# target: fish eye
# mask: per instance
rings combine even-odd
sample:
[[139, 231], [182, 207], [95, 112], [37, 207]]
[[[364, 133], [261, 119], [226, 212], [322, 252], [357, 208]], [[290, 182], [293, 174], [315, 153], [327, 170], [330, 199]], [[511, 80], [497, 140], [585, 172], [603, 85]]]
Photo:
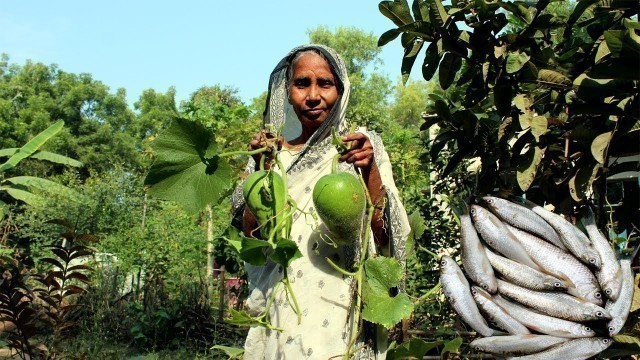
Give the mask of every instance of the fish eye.
[[610, 339], [606, 338], [602, 340], [604, 344], [608, 344], [610, 341]]
[[474, 296], [475, 295], [477, 294], [477, 290], [473, 288], [472, 287], [471, 292]]
[[447, 264], [447, 261], [443, 259], [443, 261], [442, 259], [440, 263], [443, 267], [444, 266]]
[[612, 294], [612, 290], [610, 289], [605, 289], [605, 294], [609, 296], [610, 295]]
[[483, 289], [488, 290], [488, 285], [487, 284], [483, 284], [482, 287]]
[[476, 209], [474, 208], [473, 207], [470, 211], [471, 215], [475, 215], [476, 213]]
[[584, 328], [585, 331], [590, 332], [592, 329], [590, 327], [586, 326]]
[[594, 295], [597, 299], [601, 299], [602, 295], [600, 292], [596, 292]]
[[595, 264], [596, 263], [596, 259], [594, 258], [590, 258], [589, 261], [591, 264]]
[[608, 329], [609, 332], [611, 332], [615, 331], [615, 328], [613, 326], [609, 326]]
[[595, 313], [596, 317], [603, 317], [604, 315], [604, 313], [600, 311], [598, 311]]
[[554, 288], [555, 287], [559, 288], [563, 286], [562, 285], [560, 282], [555, 282], [554, 284]]
[[490, 198], [486, 200], [488, 204], [491, 204], [495, 201], [491, 198]]

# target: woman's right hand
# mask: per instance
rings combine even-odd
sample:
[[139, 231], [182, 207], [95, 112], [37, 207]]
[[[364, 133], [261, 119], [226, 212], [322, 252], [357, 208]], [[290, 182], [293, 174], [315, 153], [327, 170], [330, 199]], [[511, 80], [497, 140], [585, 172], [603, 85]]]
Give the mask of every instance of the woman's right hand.
[[249, 152], [267, 147], [268, 148], [265, 152], [252, 155], [253, 158], [256, 164], [256, 170], [259, 169], [262, 157], [265, 156], [265, 169], [270, 168], [272, 162], [276, 151], [281, 149], [285, 139], [281, 136], [276, 138], [275, 134], [262, 129], [251, 140], [248, 147]]

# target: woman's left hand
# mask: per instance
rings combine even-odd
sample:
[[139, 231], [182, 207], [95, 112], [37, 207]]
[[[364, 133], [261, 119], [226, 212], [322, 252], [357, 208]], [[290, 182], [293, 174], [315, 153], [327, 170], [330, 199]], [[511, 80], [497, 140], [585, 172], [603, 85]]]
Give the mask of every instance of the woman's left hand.
[[342, 137], [343, 142], [347, 145], [351, 143], [351, 148], [342, 154], [339, 160], [347, 162], [365, 170], [369, 170], [374, 163], [374, 154], [373, 147], [368, 137], [361, 133], [356, 132]]

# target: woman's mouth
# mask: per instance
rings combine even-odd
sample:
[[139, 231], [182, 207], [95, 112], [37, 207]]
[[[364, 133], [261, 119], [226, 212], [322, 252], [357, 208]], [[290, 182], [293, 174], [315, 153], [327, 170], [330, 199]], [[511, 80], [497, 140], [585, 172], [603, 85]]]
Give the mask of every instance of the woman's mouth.
[[312, 109], [309, 109], [304, 111], [305, 114], [309, 116], [316, 116], [322, 114], [324, 111], [324, 109], [320, 108], [316, 108]]

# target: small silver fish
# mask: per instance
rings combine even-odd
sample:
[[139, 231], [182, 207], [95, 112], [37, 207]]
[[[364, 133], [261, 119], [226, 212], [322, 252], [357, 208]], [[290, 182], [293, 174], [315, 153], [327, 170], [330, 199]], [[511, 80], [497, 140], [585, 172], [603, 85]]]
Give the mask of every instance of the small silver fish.
[[507, 333], [515, 335], [530, 334], [530, 331], [521, 323], [508, 314], [506, 311], [492, 301], [492, 296], [487, 292], [476, 286], [472, 286], [471, 291], [473, 296], [483, 313], [487, 315], [486, 319], [500, 328], [506, 331]]
[[631, 268], [631, 261], [627, 259], [620, 261], [622, 283], [621, 290], [617, 299], [607, 302], [605, 308], [612, 315], [612, 319], [608, 324], [608, 330], [611, 337], [619, 333], [626, 321], [629, 314], [633, 299], [635, 284], [634, 274]]
[[563, 249], [566, 249], [560, 238], [553, 228], [542, 218], [537, 214], [528, 208], [508, 200], [490, 196], [486, 196], [482, 198], [486, 203], [490, 210], [507, 223], [513, 226], [536, 235], [545, 240]]
[[611, 319], [611, 315], [605, 309], [590, 302], [579, 299], [570, 295], [558, 292], [544, 292], [527, 289], [507, 282], [502, 280], [498, 280], [498, 288], [500, 293], [524, 305], [548, 315], [566, 320], [577, 321], [586, 321], [607, 319]]
[[499, 355], [525, 355], [539, 352], [569, 340], [567, 338], [545, 335], [540, 335], [528, 334], [526, 335], [518, 335], [498, 336], [479, 338], [472, 341], [470, 345], [474, 350]]
[[587, 213], [581, 220], [593, 245], [601, 260], [602, 264], [599, 270], [596, 271], [596, 276], [602, 289], [608, 298], [615, 301], [617, 298], [621, 288], [621, 269], [610, 243], [598, 228], [595, 222], [595, 218], [591, 209], [587, 207]]
[[479, 239], [470, 217], [468, 213], [460, 215], [461, 235], [460, 243], [461, 245], [461, 259], [466, 275], [477, 284], [490, 293], [495, 293], [497, 290], [497, 284], [494, 272], [490, 262]]
[[586, 300], [600, 306], [604, 304], [603, 299], [597, 279], [589, 269], [572, 255], [529, 233], [513, 228], [511, 230], [518, 239], [530, 256], [543, 267], [543, 271], [561, 279], [566, 280], [569, 286], [567, 292], [582, 299]]
[[557, 278], [553, 276], [539, 271], [532, 268], [496, 254], [488, 249], [485, 249], [486, 254], [493, 268], [498, 272], [506, 279], [515, 284], [521, 286], [534, 290], [555, 290], [562, 291], [567, 289], [568, 285], [566, 281]]
[[523, 306], [505, 299], [499, 295], [493, 297], [494, 302], [503, 308], [512, 316], [529, 328], [543, 334], [566, 338], [578, 338], [595, 336], [595, 332], [590, 328], [583, 324], [553, 317], [536, 312]]
[[540, 271], [539, 265], [535, 263], [527, 253], [523, 247], [515, 237], [498, 218], [489, 211], [477, 205], [472, 205], [471, 212], [475, 227], [483, 239], [489, 246], [508, 258], [531, 267]]
[[462, 271], [454, 260], [447, 256], [443, 256], [440, 260], [440, 281], [442, 285], [443, 292], [452, 307], [463, 320], [477, 332], [484, 336], [489, 336], [501, 334], [501, 333], [489, 327], [485, 319], [482, 317], [470, 291], [469, 284]]
[[595, 338], [587, 338], [571, 340], [551, 348], [547, 350], [529, 355], [518, 357], [507, 357], [508, 360], [556, 360], [561, 359], [565, 360], [574, 359], [588, 359], [600, 353], [609, 347], [614, 342], [608, 338]]
[[601, 261], [597, 253], [591, 244], [589, 239], [580, 231], [576, 227], [561, 216], [531, 202], [527, 201], [526, 204], [530, 209], [540, 216], [554, 228], [565, 246], [571, 253], [584, 263], [597, 269], [601, 268]]

